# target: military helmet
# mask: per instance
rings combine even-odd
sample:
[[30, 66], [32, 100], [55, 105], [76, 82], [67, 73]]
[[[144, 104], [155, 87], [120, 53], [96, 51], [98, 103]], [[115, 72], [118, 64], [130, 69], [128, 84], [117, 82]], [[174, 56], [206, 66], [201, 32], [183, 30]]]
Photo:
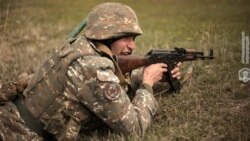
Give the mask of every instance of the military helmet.
[[131, 35], [137, 36], [142, 34], [142, 31], [139, 25], [139, 23], [136, 15], [133, 9], [129, 7], [126, 5], [119, 3], [114, 2], [110, 3], [103, 3], [96, 6], [89, 14], [87, 20], [87, 24], [84, 31], [84, 34], [87, 38], [97, 40], [103, 40], [120, 38], [121, 37]]

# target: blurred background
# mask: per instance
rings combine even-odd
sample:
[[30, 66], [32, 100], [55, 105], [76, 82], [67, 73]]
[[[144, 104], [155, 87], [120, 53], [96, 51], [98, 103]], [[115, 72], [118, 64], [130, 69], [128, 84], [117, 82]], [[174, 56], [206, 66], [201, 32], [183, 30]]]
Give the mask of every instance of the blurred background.
[[[177, 96], [173, 96], [164, 94], [156, 98], [158, 99], [160, 108], [150, 128], [142, 139], [130, 139], [132, 140], [231, 140], [250, 141], [250, 81], [244, 83], [239, 80], [238, 71], [242, 68], [250, 68], [250, 64], [244, 64], [241, 62], [242, 50], [242, 33], [249, 37], [250, 33], [250, 1], [246, 0], [167, 0], [112, 0], [126, 4], [133, 8], [137, 14], [141, 26], [144, 34], [136, 38], [137, 48], [134, 54], [143, 55], [149, 50], [153, 48], [167, 49], [171, 51], [175, 46], [194, 49], [206, 52], [210, 49], [214, 50], [215, 59], [213, 61], [193, 62], [194, 67], [192, 76], [183, 86], [181, 94]], [[76, 0], [72, 1], [66, 0], [0, 0], [0, 84], [9, 81], [15, 80], [17, 76], [23, 72], [34, 72], [41, 64], [67, 37], [70, 32], [74, 29], [93, 7], [102, 2], [108, 2], [108, 0]], [[104, 139], [96, 134], [90, 137], [82, 137], [83, 140], [102, 140]], [[104, 140], [121, 140], [117, 135], [111, 135]], [[191, 63], [184, 63], [182, 67], [184, 75], [187, 68]]]

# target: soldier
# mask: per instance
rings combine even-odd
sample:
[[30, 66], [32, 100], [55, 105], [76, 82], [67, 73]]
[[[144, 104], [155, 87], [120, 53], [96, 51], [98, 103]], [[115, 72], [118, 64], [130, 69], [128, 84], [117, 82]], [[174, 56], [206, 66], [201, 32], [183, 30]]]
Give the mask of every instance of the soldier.
[[[107, 125], [113, 131], [124, 136], [131, 135], [135, 135], [142, 136], [151, 123], [152, 118], [155, 114], [157, 109], [157, 102], [153, 95], [152, 85], [161, 80], [163, 73], [167, 71], [167, 65], [162, 63], [150, 65], [143, 69], [142, 82], [133, 94], [128, 77], [124, 77], [119, 68], [113, 55], [130, 55], [135, 48], [135, 37], [142, 34], [135, 12], [129, 7], [123, 4], [117, 3], [103, 3], [98, 5], [89, 13], [86, 27], [82, 36], [75, 39], [68, 40], [39, 68], [32, 78], [28, 86], [22, 95], [12, 103], [8, 102], [1, 106], [0, 113], [1, 124], [0, 129], [0, 137], [3, 141], [12, 140], [76, 140], [80, 132], [88, 131], [94, 129]], [[179, 78], [181, 74], [177, 66], [172, 72], [173, 76]]]

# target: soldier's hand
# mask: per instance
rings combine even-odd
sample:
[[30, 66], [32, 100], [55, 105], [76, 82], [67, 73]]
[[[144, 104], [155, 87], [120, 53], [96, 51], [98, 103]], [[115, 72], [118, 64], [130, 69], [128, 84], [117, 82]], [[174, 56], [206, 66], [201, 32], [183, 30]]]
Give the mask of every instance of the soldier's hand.
[[153, 86], [154, 84], [162, 79], [164, 71], [165, 72], [167, 72], [167, 65], [163, 63], [156, 63], [158, 64], [153, 64], [148, 66], [144, 68], [143, 72], [143, 76], [142, 80], [144, 80], [141, 82], [145, 83], [150, 84], [148, 85]]
[[181, 76], [180, 67], [182, 64], [180, 61], [179, 64], [178, 62], [176, 66], [171, 72], [173, 78], [181, 79]]

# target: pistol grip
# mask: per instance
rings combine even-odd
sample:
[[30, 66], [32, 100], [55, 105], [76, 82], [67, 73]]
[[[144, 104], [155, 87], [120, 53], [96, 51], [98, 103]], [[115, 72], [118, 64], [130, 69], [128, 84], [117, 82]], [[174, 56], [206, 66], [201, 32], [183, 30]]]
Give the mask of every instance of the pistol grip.
[[174, 68], [176, 64], [172, 63], [168, 63], [167, 66], [168, 64], [168, 69], [167, 73], [168, 73], [167, 77], [168, 77], [170, 87], [170, 91], [172, 91], [177, 94], [180, 93], [181, 88], [181, 84], [179, 80], [177, 78], [173, 78], [171, 72]]

